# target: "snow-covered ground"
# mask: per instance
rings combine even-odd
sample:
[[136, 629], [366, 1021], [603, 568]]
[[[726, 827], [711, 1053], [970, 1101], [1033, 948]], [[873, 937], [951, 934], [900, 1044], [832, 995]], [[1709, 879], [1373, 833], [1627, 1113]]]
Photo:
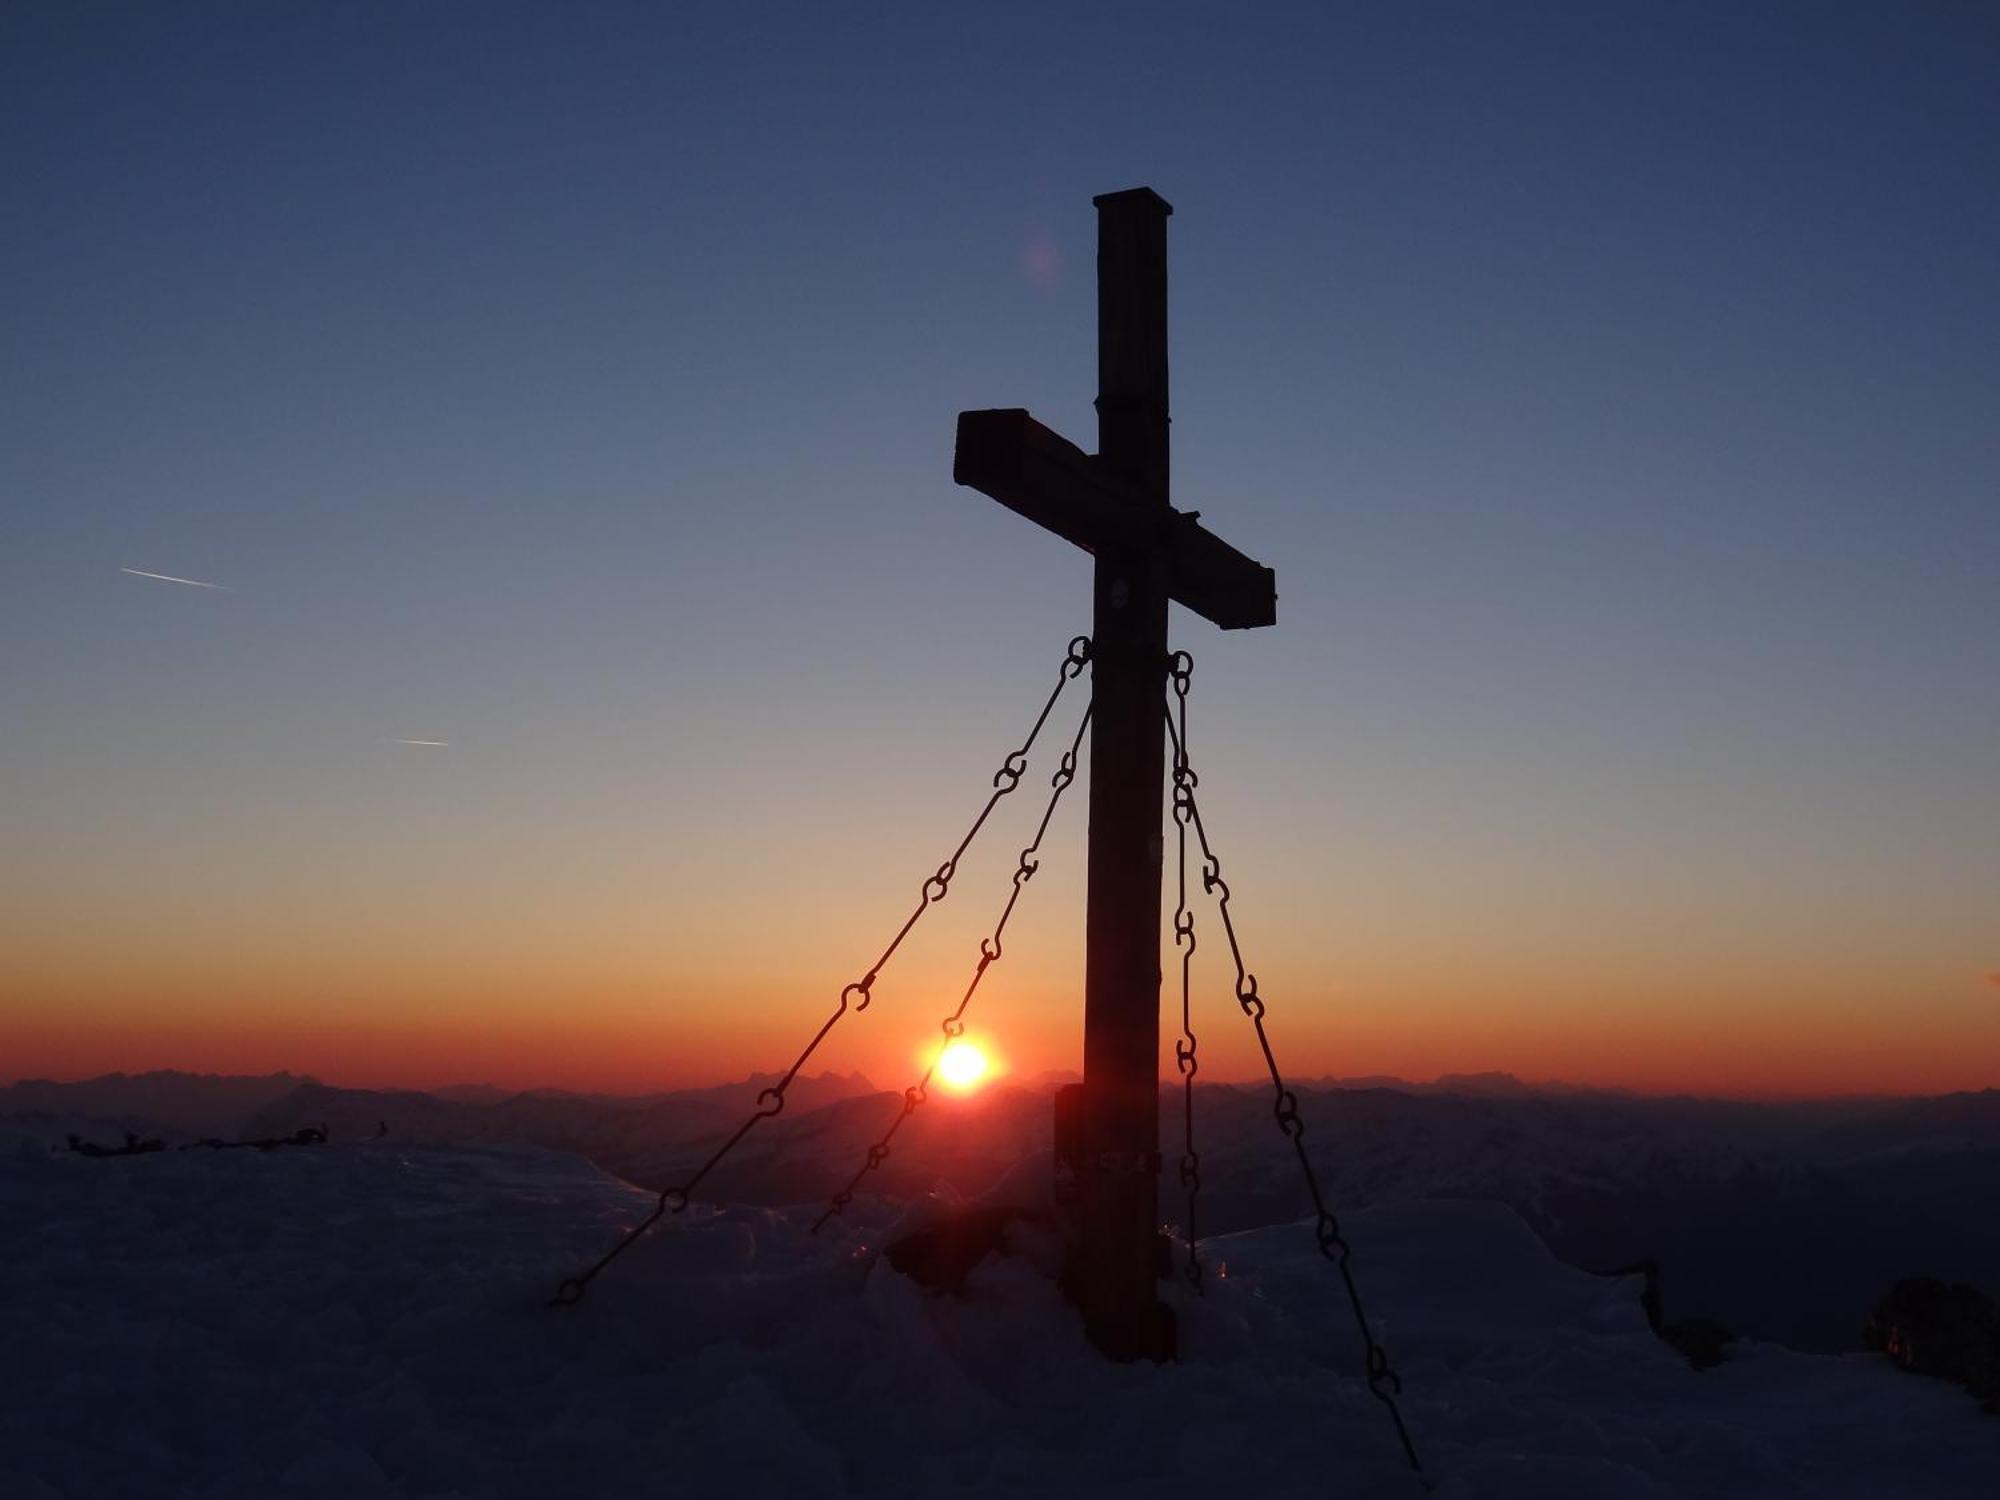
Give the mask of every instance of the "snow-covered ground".
[[[1092, 1353], [1027, 1246], [981, 1265], [961, 1297], [925, 1291], [870, 1254], [881, 1220], [809, 1240], [805, 1214], [698, 1207], [630, 1251], [568, 1312], [542, 1306], [557, 1281], [595, 1258], [651, 1201], [573, 1157], [516, 1148], [416, 1148], [382, 1143], [268, 1152], [193, 1152], [101, 1161], [20, 1152], [0, 1159], [0, 1491], [11, 1500], [127, 1496], [1095, 1495], [1418, 1496], [1382, 1411], [1356, 1377], [1358, 1352], [1332, 1276], [1299, 1225], [1215, 1239], [1209, 1296], [1183, 1305], [1181, 1363], [1114, 1367]], [[1722, 1368], [1698, 1375], [1648, 1333], [1633, 1285], [1582, 1274], [1557, 1262], [1510, 1209], [1461, 1201], [1379, 1209], [1348, 1221], [1364, 1292], [1405, 1382], [1405, 1408], [1441, 1496], [1992, 1496], [2000, 1491], [2000, 1426], [1956, 1388], [1905, 1375], [1872, 1356], [1825, 1357], [1741, 1344]]]

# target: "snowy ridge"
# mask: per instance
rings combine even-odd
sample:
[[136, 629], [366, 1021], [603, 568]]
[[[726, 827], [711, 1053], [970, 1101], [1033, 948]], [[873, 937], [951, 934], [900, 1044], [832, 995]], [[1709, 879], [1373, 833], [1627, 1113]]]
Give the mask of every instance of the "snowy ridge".
[[[176, 1153], [112, 1161], [16, 1156], [0, 1162], [0, 1345], [10, 1352], [0, 1423], [0, 1492], [12, 1497], [214, 1496], [887, 1495], [1417, 1495], [1380, 1410], [1358, 1379], [1353, 1334], [1305, 1229], [1287, 1225], [1215, 1239], [1210, 1296], [1181, 1302], [1183, 1363], [1114, 1367], [1093, 1356], [1044, 1272], [1049, 1249], [1029, 1237], [976, 1271], [963, 1298], [923, 1291], [873, 1255], [883, 1221], [810, 1240], [792, 1211], [699, 1207], [633, 1248], [569, 1314], [541, 1306], [556, 1280], [600, 1253], [650, 1200], [570, 1156], [511, 1148], [412, 1148], [383, 1144], [271, 1153]], [[1557, 1262], [1513, 1212], [1492, 1204], [1428, 1202], [1352, 1215], [1348, 1225], [1373, 1314], [1406, 1382], [1405, 1405], [1441, 1494], [1453, 1496], [1991, 1496], [2000, 1462], [1994, 1427], [1966, 1395], [1866, 1356], [1818, 1357], [1751, 1345], [1721, 1369], [1698, 1376], [1648, 1333], [1631, 1283], [1581, 1274]]]
[[[1901, 1277], [1926, 1274], [2000, 1290], [2000, 1090], [1913, 1100], [1804, 1101], [1790, 1104], [1647, 1098], [1521, 1084], [1503, 1075], [1479, 1075], [1422, 1086], [1300, 1086], [1308, 1146], [1333, 1199], [1346, 1210], [1437, 1197], [1499, 1200], [1513, 1206], [1565, 1261], [1591, 1270], [1657, 1260], [1669, 1317], [1714, 1317], [1739, 1332], [1809, 1350], [1854, 1349], [1873, 1304]], [[398, 1144], [529, 1144], [582, 1154], [628, 1182], [655, 1189], [681, 1181], [744, 1118], [767, 1079], [632, 1098], [466, 1088], [438, 1094], [343, 1089], [281, 1075], [259, 1081], [142, 1075], [0, 1091], [0, 1153], [60, 1151], [66, 1132], [115, 1143], [126, 1128], [174, 1142], [207, 1133], [261, 1139], [326, 1122], [337, 1142], [367, 1139], [382, 1125]], [[846, 1180], [900, 1107], [900, 1095], [873, 1091], [865, 1078], [831, 1073], [797, 1079], [784, 1114], [755, 1130], [710, 1180], [716, 1197], [772, 1206], [823, 1200]], [[941, 1184], [972, 1195], [1014, 1171], [1045, 1175], [1051, 1144], [1049, 1083], [1004, 1082], [965, 1099], [936, 1093], [862, 1191], [901, 1202]], [[1198, 1089], [1204, 1232], [1227, 1232], [1288, 1220], [1304, 1207], [1294, 1159], [1271, 1122], [1269, 1088], [1216, 1085]], [[1162, 1099], [1163, 1149], [1177, 1155], [1180, 1099], [1170, 1088]], [[208, 1124], [247, 1091], [263, 1102], [225, 1129]], [[25, 1104], [111, 1114], [4, 1114]], [[1179, 1219], [1179, 1192], [1164, 1184], [1162, 1214]], [[151, 1118], [139, 1106], [173, 1104]]]

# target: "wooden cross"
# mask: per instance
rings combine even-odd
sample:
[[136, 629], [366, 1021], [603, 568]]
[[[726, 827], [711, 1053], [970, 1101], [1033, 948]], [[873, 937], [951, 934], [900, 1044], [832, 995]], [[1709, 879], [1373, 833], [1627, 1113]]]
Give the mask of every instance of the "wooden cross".
[[1095, 559], [1084, 1069], [1082, 1091], [1064, 1102], [1072, 1122], [1058, 1127], [1074, 1178], [1068, 1288], [1098, 1346], [1116, 1358], [1167, 1357], [1173, 1350], [1172, 1321], [1155, 1290], [1159, 1269], [1159, 1016], [1167, 619], [1170, 598], [1228, 630], [1275, 624], [1275, 576], [1170, 505], [1166, 269], [1166, 221], [1172, 207], [1147, 187], [1098, 196], [1099, 454], [1088, 455], [1019, 409], [966, 411], [958, 419], [953, 476], [1093, 554]]

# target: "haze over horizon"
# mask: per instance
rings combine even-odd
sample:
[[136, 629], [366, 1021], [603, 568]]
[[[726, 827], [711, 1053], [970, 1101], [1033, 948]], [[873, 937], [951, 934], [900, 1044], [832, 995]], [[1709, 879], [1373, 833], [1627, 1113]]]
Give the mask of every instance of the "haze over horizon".
[[[157, 1068], [644, 1092], [782, 1069], [878, 950], [960, 832], [1090, 614], [1088, 560], [950, 478], [956, 411], [1018, 404], [1088, 447], [1096, 430], [1092, 194], [1149, 183], [1171, 202], [1175, 498], [1278, 572], [1279, 626], [1226, 635], [1183, 613], [1202, 795], [1287, 1071], [1299, 1077], [1479, 1073], [1715, 1095], [1915, 1094], [2000, 1086], [2000, 202], [1999, 20], [1981, 7], [1636, 5], [1516, 15], [1479, 5], [1255, 8], [1225, 28], [1207, 6], [685, 10], [446, 3], [414, 8], [11, 6], [0, 17], [0, 181], [17, 210], [0, 252], [0, 500], [0, 1079]], [[813, 1064], [900, 1088], [919, 1069], [989, 930], [1053, 757], [1042, 753], [941, 904]], [[1077, 786], [970, 1020], [1014, 1074], [1079, 1067], [1083, 785]], [[1255, 1076], [1208, 907], [1199, 909], [1203, 1078]]]
[[[110, 1081], [154, 1078], [225, 1083], [283, 1079], [335, 1089], [368, 1092], [410, 1092], [443, 1095], [490, 1091], [501, 1098], [530, 1093], [571, 1093], [611, 1099], [641, 1099], [657, 1095], [760, 1086], [779, 1076], [781, 1069], [754, 1070], [738, 1076], [698, 1078], [638, 1089], [575, 1089], [543, 1082], [503, 1081], [492, 1078], [399, 1079], [325, 1076], [309, 1070], [281, 1068], [262, 1074], [236, 1074], [161, 1067], [61, 1077], [0, 1070], [0, 1090], [45, 1084], [65, 1088]], [[1817, 1101], [1851, 1103], [1921, 1099], [1939, 1096], [1913, 1091], [1710, 1093], [1688, 1090], [1645, 1090], [1551, 1078], [1523, 1079], [1502, 1070], [1407, 1078], [1394, 1075], [1297, 1075], [1286, 1080], [1295, 1089], [1384, 1088], [1417, 1092], [1457, 1092], [1506, 1096], [1614, 1094], [1641, 1100], [1684, 1099], [1725, 1103], [1809, 1104]], [[1029, 1074], [995, 1071], [970, 1092], [1003, 1085], [1045, 1090], [1081, 1079], [1079, 1072], [1060, 1068]], [[907, 1080], [870, 1078], [860, 1071], [831, 1068], [801, 1072], [801, 1079], [856, 1083], [875, 1093], [898, 1092]], [[1249, 1074], [1227, 1077], [1200, 1077], [1198, 1087], [1269, 1090], [1268, 1077]], [[1162, 1073], [1162, 1087], [1170, 1091], [1179, 1086], [1177, 1077]], [[1987, 1088], [1943, 1093], [1980, 1094], [1997, 1091]]]

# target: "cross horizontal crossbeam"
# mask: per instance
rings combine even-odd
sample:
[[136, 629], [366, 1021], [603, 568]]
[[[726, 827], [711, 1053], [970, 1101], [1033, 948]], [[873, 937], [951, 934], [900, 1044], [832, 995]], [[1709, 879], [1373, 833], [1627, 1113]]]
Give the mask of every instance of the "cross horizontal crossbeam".
[[1104, 548], [1165, 549], [1170, 597], [1224, 629], [1261, 628], [1275, 623], [1275, 574], [1199, 525], [1197, 514], [1143, 502], [1143, 497], [1102, 464], [1019, 408], [964, 411], [958, 417], [953, 477], [1093, 554]]

